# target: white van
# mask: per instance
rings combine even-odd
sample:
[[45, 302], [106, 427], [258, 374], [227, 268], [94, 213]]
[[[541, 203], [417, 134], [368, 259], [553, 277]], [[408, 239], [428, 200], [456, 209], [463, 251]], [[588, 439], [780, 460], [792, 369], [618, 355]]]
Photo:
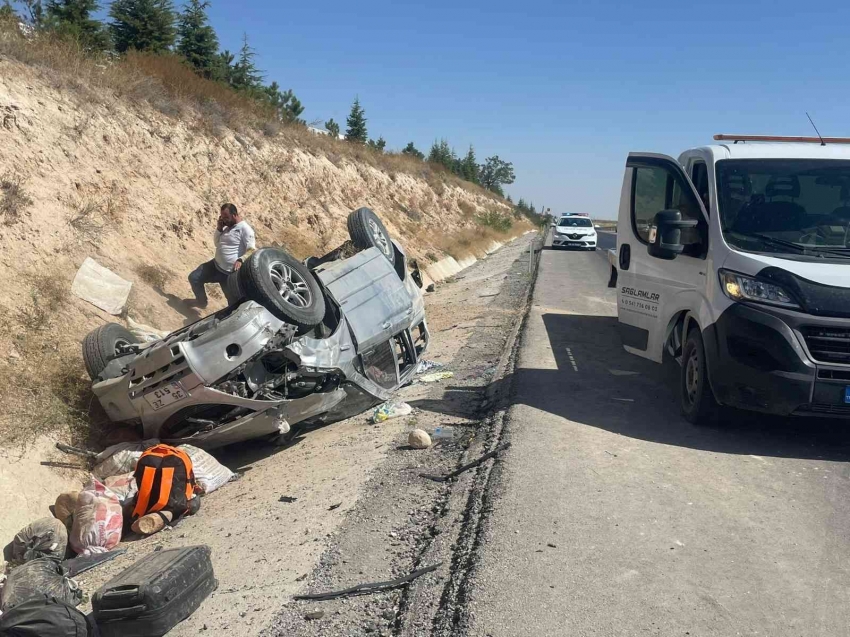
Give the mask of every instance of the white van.
[[616, 250], [609, 251], [612, 287], [617, 287], [619, 326], [625, 350], [660, 363], [666, 351], [681, 364], [680, 394], [683, 413], [693, 423], [714, 419], [718, 404], [773, 414], [850, 418], [850, 148], [848, 139], [784, 138], [717, 134], [718, 144], [685, 151], [677, 160], [661, 154], [633, 153], [628, 156], [620, 203]]

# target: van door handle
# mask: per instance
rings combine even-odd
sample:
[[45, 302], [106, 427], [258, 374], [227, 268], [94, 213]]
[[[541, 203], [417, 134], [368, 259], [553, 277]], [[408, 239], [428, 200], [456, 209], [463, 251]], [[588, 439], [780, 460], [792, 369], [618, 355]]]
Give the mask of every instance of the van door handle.
[[619, 249], [619, 265], [621, 270], [628, 270], [630, 265], [630, 244], [623, 244]]
[[391, 323], [389, 320], [381, 325], [382, 329], [388, 329], [391, 327]]

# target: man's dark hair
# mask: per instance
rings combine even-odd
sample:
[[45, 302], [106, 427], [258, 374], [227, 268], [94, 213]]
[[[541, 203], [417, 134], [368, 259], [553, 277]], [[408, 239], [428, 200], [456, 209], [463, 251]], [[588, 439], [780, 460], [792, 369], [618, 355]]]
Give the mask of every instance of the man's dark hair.
[[238, 212], [237, 208], [234, 204], [230, 203], [226, 203], [221, 206], [221, 211], [227, 210], [231, 215], [238, 216]]

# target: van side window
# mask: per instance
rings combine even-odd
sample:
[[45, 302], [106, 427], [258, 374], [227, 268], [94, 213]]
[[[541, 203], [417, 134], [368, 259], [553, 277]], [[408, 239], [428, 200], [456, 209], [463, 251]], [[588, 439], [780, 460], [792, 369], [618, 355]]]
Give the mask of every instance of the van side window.
[[632, 205], [632, 222], [635, 233], [642, 242], [648, 243], [649, 233], [656, 214], [663, 210], [678, 209], [681, 213], [683, 219], [696, 219], [700, 224], [695, 228], [683, 229], [681, 239], [685, 246], [684, 255], [702, 257], [706, 252], [707, 227], [701, 209], [690, 188], [680, 181], [678, 175], [665, 167], [649, 165], [634, 167]]
[[632, 222], [635, 232], [643, 242], [648, 243], [650, 230], [655, 216], [658, 212], [666, 209], [668, 172], [663, 168], [651, 166], [633, 168]]

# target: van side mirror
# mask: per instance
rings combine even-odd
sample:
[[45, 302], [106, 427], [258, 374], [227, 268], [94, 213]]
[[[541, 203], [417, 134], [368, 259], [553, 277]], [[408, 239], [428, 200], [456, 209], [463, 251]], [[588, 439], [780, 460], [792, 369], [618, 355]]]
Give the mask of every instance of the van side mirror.
[[683, 252], [684, 246], [681, 241], [681, 229], [697, 227], [697, 220], [683, 220], [680, 210], [662, 210], [655, 215], [649, 234], [648, 254], [653, 257], [670, 261]]

